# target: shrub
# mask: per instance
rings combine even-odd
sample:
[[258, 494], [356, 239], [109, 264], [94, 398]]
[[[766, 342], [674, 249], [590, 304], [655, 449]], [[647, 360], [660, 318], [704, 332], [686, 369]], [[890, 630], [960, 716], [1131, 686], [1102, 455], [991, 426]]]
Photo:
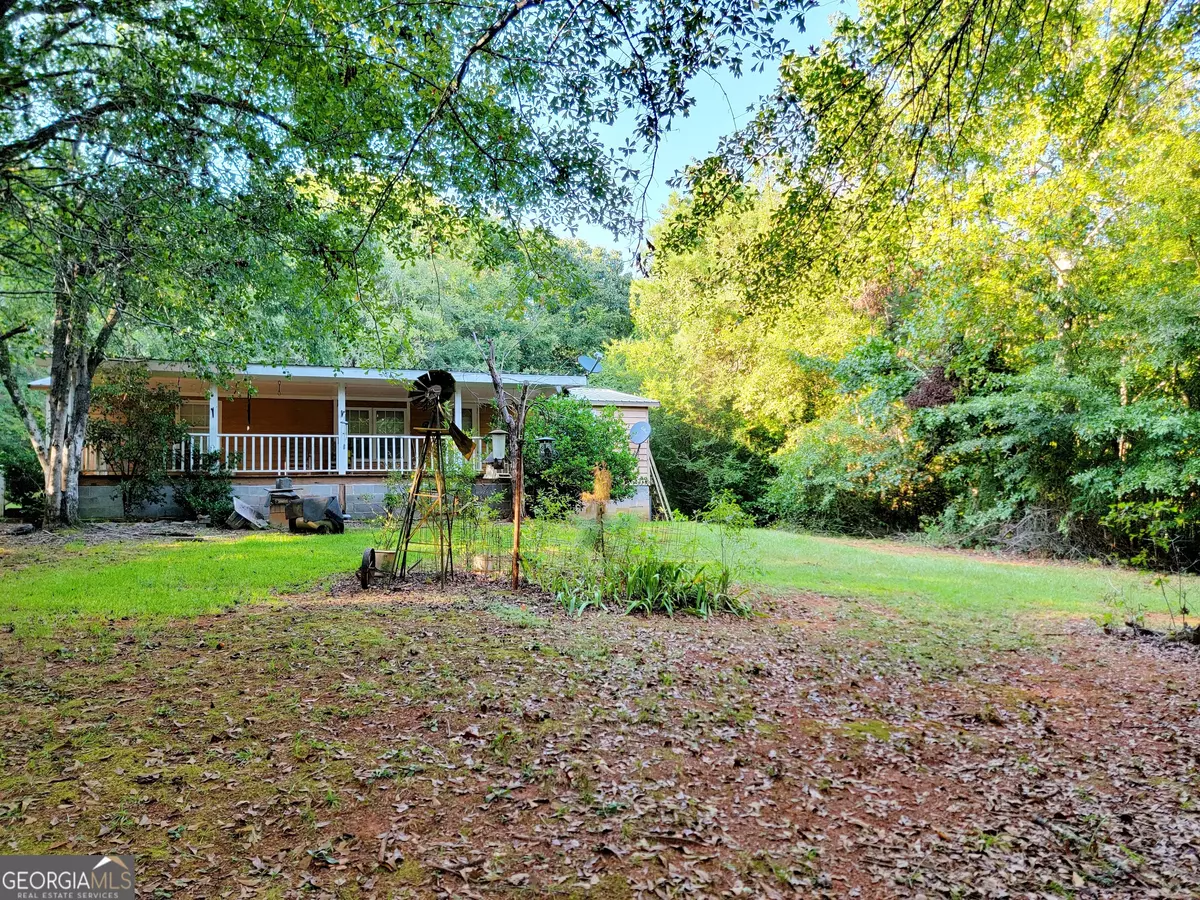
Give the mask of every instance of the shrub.
[[[565, 509], [579, 509], [582, 494], [593, 486], [595, 468], [604, 465], [612, 475], [611, 500], [621, 500], [632, 496], [636, 484], [637, 462], [629, 448], [628, 434], [624, 423], [613, 409], [594, 411], [588, 402], [565, 395], [554, 395], [536, 400], [530, 409], [525, 429], [525, 487], [531, 508], [544, 510], [555, 506]], [[547, 437], [553, 440], [550, 459], [543, 459], [538, 439]]]
[[146, 370], [136, 367], [124, 367], [109, 373], [93, 388], [91, 414], [87, 427], [87, 437], [104, 459], [108, 467], [119, 475], [121, 493], [126, 516], [130, 516], [137, 505], [163, 499], [171, 450], [187, 436], [187, 429], [176, 420], [181, 395], [175, 390], [162, 386], [150, 387]]
[[650, 420], [653, 430], [649, 441], [657, 467], [674, 510], [695, 517], [712, 504], [714, 499], [724, 494], [732, 494], [740, 505], [754, 516], [756, 521], [765, 523], [770, 512], [762, 503], [764, 488], [777, 473], [769, 455], [773, 447], [761, 442], [743, 443], [729, 436], [692, 423], [665, 408], [650, 410]]
[[925, 509], [937, 509], [936, 496], [937, 483], [920, 458], [921, 447], [913, 441], [896, 439], [904, 424], [899, 422], [886, 430], [856, 416], [850, 411], [825, 419], [803, 429], [791, 449], [780, 457], [779, 473], [768, 488], [768, 504], [778, 518], [792, 525], [825, 530], [871, 533], [914, 527]]
[[[41, 518], [41, 498], [43, 490], [43, 472], [26, 433], [12, 409], [8, 403], [0, 414], [0, 472], [3, 476], [5, 501], [10, 506], [18, 510], [21, 517], [32, 521]], [[4, 516], [5, 510], [0, 509], [0, 517]]]
[[233, 474], [239, 464], [236, 459], [223, 460], [220, 451], [213, 450], [202, 453], [186, 461], [186, 472], [173, 480], [176, 501], [193, 516], [208, 516], [213, 524], [223, 524], [233, 512], [232, 491]]

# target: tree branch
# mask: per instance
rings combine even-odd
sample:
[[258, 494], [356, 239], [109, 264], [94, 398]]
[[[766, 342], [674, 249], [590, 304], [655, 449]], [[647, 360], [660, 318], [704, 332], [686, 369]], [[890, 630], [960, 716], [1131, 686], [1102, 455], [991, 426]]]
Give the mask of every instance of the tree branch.
[[381, 196], [375, 205], [353, 250], [355, 254], [361, 249], [383, 209], [399, 181], [407, 172], [408, 166], [418, 147], [428, 132], [439, 119], [453, 98], [459, 91], [474, 57], [483, 50], [526, 9], [540, 5], [548, 0], [518, 0], [493, 22], [468, 49], [453, 76], [442, 92], [437, 103], [424, 124], [414, 137], [395, 172], [388, 181]]
[[0, 145], [0, 166], [4, 166], [26, 153], [40, 149], [63, 133], [79, 126], [91, 124], [107, 113], [128, 109], [133, 105], [131, 100], [126, 99], [118, 100], [114, 99], [103, 102], [85, 110], [64, 117], [39, 129], [27, 137], [4, 145]]
[[20, 334], [28, 333], [31, 329], [30, 324], [22, 324], [11, 329], [0, 336], [0, 377], [29, 435], [34, 450], [44, 468], [48, 464], [44, 437], [41, 429], [26, 401], [20, 385], [17, 380], [7, 342]]

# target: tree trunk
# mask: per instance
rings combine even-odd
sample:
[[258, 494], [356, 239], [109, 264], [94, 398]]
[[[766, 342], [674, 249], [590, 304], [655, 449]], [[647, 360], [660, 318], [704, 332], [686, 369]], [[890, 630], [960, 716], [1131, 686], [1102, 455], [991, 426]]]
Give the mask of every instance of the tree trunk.
[[[511, 566], [511, 585], [513, 590], [518, 589], [520, 584], [521, 534], [522, 515], [524, 502], [524, 427], [530, 396], [530, 384], [524, 384], [516, 398], [510, 398], [505, 388], [502, 377], [496, 364], [493, 340], [486, 339], [487, 351], [484, 356], [497, 398], [498, 410], [506, 426], [513, 496], [513, 540]], [[479, 340], [475, 335], [476, 342], [482, 352]]]
[[89, 303], [83, 291], [79, 289], [80, 263], [69, 257], [59, 263], [55, 287], [55, 316], [52, 333], [51, 370], [47, 425], [49, 466], [44, 466], [45, 492], [44, 523], [46, 527], [78, 524], [79, 480], [90, 398], [91, 368], [89, 364], [92, 349], [88, 340]]
[[44, 481], [43, 524], [48, 527], [78, 524], [79, 518], [79, 485], [93, 377], [104, 356], [104, 350], [124, 307], [123, 297], [114, 303], [93, 341], [89, 335], [89, 300], [80, 284], [84, 265], [72, 256], [60, 255], [57, 260], [54, 286], [55, 308], [51, 336], [50, 385], [46, 400], [45, 422], [41, 426], [26, 402], [24, 391], [18, 382], [6, 341], [31, 330], [28, 326], [20, 326], [0, 337], [0, 376], [22, 420], [43, 471]]
[[516, 591], [520, 585], [520, 547], [523, 512], [524, 484], [523, 441], [518, 441], [516, 445], [510, 444], [512, 456], [513, 514], [513, 545], [511, 565], [511, 588]]

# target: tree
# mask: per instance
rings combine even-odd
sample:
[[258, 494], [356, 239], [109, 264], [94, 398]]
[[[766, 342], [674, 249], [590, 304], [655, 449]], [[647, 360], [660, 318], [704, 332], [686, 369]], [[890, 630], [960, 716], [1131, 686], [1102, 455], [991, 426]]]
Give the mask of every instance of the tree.
[[180, 452], [180, 446], [187, 438], [187, 427], [178, 421], [179, 391], [163, 386], [150, 386], [147, 371], [136, 367], [123, 367], [106, 373], [93, 389], [92, 409], [94, 414], [87, 424], [87, 437], [110, 470], [118, 475], [125, 516], [132, 516], [138, 506], [163, 499], [171, 464], [185, 460], [189, 451]]
[[484, 356], [496, 395], [496, 404], [507, 433], [507, 448], [512, 489], [513, 539], [511, 559], [511, 586], [514, 591], [520, 586], [521, 535], [525, 500], [525, 445], [526, 419], [532, 397], [532, 389], [529, 383], [522, 384], [516, 396], [509, 394], [497, 365], [493, 340], [489, 337], [485, 342], [487, 350]]
[[[472, 4], [254, 0], [242, 3], [179, 2], [156, 8], [120, 0], [61, 5], [38, 0], [5, 0], [0, 3], [0, 286], [6, 301], [0, 326], [0, 374], [45, 472], [46, 522], [71, 522], [77, 517], [78, 476], [93, 377], [107, 354], [153, 329], [179, 357], [206, 374], [316, 338], [352, 346], [364, 327], [377, 338], [380, 360], [395, 358], [385, 323], [392, 313], [375, 287], [376, 240], [387, 238], [399, 259], [414, 258], [448, 235], [488, 236], [498, 247], [520, 246], [521, 225], [544, 228], [581, 217], [618, 226], [629, 223], [639, 174], [628, 162], [691, 106], [686, 84], [696, 73], [778, 52], [771, 28], [794, 4], [704, 0], [684, 8], [641, 1], [510, 0]], [[33, 416], [14, 373], [43, 347], [49, 350], [51, 383], [47, 421]], [[630, 111], [636, 136], [618, 154], [608, 150], [597, 129]]]
[[547, 373], [578, 373], [578, 356], [595, 352], [611, 339], [628, 336], [632, 329], [629, 307], [630, 274], [618, 254], [573, 241], [551, 240], [531, 248], [529, 253], [511, 254], [484, 266], [482, 249], [463, 240], [432, 258], [405, 266], [389, 265], [383, 274], [388, 290], [394, 292], [410, 319], [405, 325], [412, 335], [412, 347], [406, 357], [413, 368], [468, 369], [479, 365], [479, 352], [473, 337], [477, 333], [492, 336], [501, 366], [513, 371]]
[[[596, 467], [604, 467], [611, 475], [610, 499], [618, 501], [632, 496], [636, 485], [637, 462], [630, 450], [626, 425], [613, 408], [596, 412], [588, 402], [566, 395], [551, 395], [533, 400], [525, 427], [525, 471], [528, 477], [528, 492], [536, 508], [579, 508], [582, 493], [592, 488]], [[544, 455], [539, 441], [550, 439], [549, 452]]]
[[[724, 141], [718, 153], [689, 172], [694, 217], [703, 221], [742, 196], [742, 189], [765, 167], [789, 188], [758, 255], [756, 300], [765, 305], [779, 301], [777, 289], [803, 280], [814, 265], [853, 269], [865, 262], [907, 259], [906, 229], [947, 180], [989, 163], [998, 139], [1027, 113], [1053, 125], [1062, 153], [1082, 159], [1095, 150], [1109, 125], [1133, 109], [1151, 108], [1167, 83], [1145, 78], [1162, 69], [1164, 61], [1195, 50], [1200, 6], [1168, 0], [1042, 0], [1016, 4], [1003, 0], [923, 0], [915, 6], [899, 0], [871, 0], [835, 23], [832, 37], [807, 53], [789, 52], [781, 63], [779, 89], [744, 128]], [[695, 226], [685, 220], [672, 237], [685, 241]], [[796, 251], [782, 257], [769, 252], [781, 241]]]

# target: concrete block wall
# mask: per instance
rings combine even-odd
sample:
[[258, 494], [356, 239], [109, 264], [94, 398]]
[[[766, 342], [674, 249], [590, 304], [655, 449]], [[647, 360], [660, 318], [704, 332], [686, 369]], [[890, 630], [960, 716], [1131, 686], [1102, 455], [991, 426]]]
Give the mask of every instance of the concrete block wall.
[[[125, 516], [119, 487], [115, 485], [81, 485], [79, 501], [80, 517], [84, 519], [119, 519]], [[176, 502], [173, 489], [168, 485], [163, 491], [162, 499], [151, 503], [143, 504], [134, 510], [134, 518], [180, 518], [186, 515], [185, 509]]]
[[[345, 512], [356, 521], [365, 521], [385, 513], [384, 498], [389, 488], [384, 482], [346, 483], [345, 488]], [[80, 516], [85, 519], [120, 519], [124, 516], [119, 487], [115, 485], [80, 485]], [[135, 518], [183, 518], [187, 512], [175, 501], [173, 489], [166, 487], [162, 501], [144, 506], [135, 511]], [[273, 485], [233, 484], [233, 494], [265, 517], [269, 515], [269, 495]], [[629, 512], [648, 520], [651, 513], [649, 486], [638, 485], [633, 497], [623, 501], [610, 503], [610, 511]], [[301, 496], [340, 496], [341, 485], [336, 483], [298, 484], [293, 489]], [[498, 492], [508, 492], [508, 482], [480, 483], [475, 484], [475, 495], [482, 499]], [[510, 506], [501, 501], [499, 510], [501, 520], [510, 518]]]
[[381, 481], [377, 483], [354, 483], [346, 485], [345, 503], [346, 513], [355, 520], [366, 520], [383, 515], [387, 511], [383, 501], [388, 489], [387, 485]]

